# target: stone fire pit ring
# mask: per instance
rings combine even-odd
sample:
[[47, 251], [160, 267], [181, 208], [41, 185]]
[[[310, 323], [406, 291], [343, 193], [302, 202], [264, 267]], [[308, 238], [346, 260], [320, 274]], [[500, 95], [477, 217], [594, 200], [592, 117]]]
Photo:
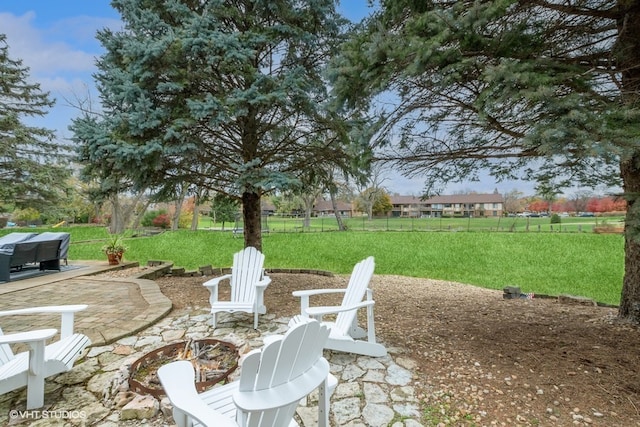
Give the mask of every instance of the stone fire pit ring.
[[[155, 373], [160, 366], [178, 360], [190, 360], [195, 364], [199, 364], [204, 369], [210, 369], [211, 361], [192, 357], [183, 357], [187, 348], [205, 348], [209, 346], [227, 353], [225, 357], [231, 357], [232, 362], [213, 378], [200, 382], [197, 377], [195, 385], [198, 392], [202, 392], [223, 381], [227, 380], [228, 376], [234, 372], [238, 366], [239, 355], [236, 346], [228, 342], [212, 339], [200, 339], [178, 342], [166, 345], [147, 353], [132, 363], [129, 378], [129, 386], [130, 390], [139, 394], [148, 394], [160, 399], [165, 393]], [[150, 377], [152, 381], [141, 381], [140, 376]]]

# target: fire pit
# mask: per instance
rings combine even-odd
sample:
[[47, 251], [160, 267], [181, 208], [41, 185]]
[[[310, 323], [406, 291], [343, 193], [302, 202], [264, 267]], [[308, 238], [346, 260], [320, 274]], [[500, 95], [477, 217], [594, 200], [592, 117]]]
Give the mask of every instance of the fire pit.
[[157, 377], [157, 369], [164, 364], [179, 360], [188, 360], [193, 363], [196, 374], [196, 389], [201, 392], [226, 379], [237, 368], [239, 356], [236, 347], [230, 343], [213, 339], [202, 339], [198, 340], [191, 340], [175, 343], [161, 347], [146, 354], [132, 363], [129, 381], [129, 386], [132, 391], [142, 394], [149, 394], [155, 397], [160, 397], [166, 395]]

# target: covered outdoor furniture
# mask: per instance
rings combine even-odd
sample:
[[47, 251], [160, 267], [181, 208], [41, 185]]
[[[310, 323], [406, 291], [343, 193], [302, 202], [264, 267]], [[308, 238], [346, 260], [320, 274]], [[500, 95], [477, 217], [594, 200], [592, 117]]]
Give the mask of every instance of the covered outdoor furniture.
[[[3, 335], [0, 328], [0, 395], [25, 386], [27, 387], [27, 409], [41, 408], [44, 404], [44, 390], [45, 378], [70, 370], [83, 351], [90, 343], [89, 338], [82, 334], [73, 332], [74, 328], [74, 314], [79, 311], [87, 309], [87, 305], [65, 305], [61, 306], [36, 307], [6, 311], [0, 311], [0, 317], [7, 316], [41, 314], [61, 314], [60, 339], [48, 345], [45, 343], [57, 334], [57, 329], [40, 329]], [[10, 344], [27, 344], [30, 350], [14, 354]]]
[[[373, 292], [369, 287], [369, 283], [373, 275], [375, 264], [373, 257], [369, 257], [354, 266], [347, 288], [343, 289], [321, 289], [294, 291], [293, 296], [301, 298], [301, 315], [322, 321], [324, 315], [336, 314], [335, 322], [322, 322], [330, 328], [330, 333], [325, 348], [335, 350], [377, 357], [386, 355], [386, 348], [376, 341], [374, 319], [374, 307]], [[310, 296], [332, 293], [345, 293], [340, 306], [328, 306], [310, 307]], [[362, 308], [366, 308], [367, 326], [366, 330], [358, 326], [357, 311]]]
[[67, 262], [69, 246], [70, 246], [70, 233], [62, 232], [43, 232], [34, 237], [29, 241], [49, 241], [60, 240], [60, 245], [58, 257], [58, 260], [64, 260]]
[[[263, 273], [264, 255], [254, 247], [247, 247], [234, 255], [233, 265], [231, 273], [206, 281], [203, 285], [209, 289], [210, 294], [211, 313], [213, 314], [212, 325], [217, 326], [217, 312], [238, 312], [254, 313], [254, 329], [258, 328], [258, 315], [266, 313], [266, 308], [264, 304], [264, 291], [272, 280]], [[228, 279], [230, 284], [230, 301], [219, 301], [218, 294], [218, 289], [220, 282]]]
[[25, 241], [37, 235], [37, 233], [12, 232], [4, 236], [0, 237], [0, 253], [11, 253], [15, 244], [20, 242]]
[[195, 387], [193, 365], [187, 361], [176, 361], [163, 366], [158, 370], [158, 377], [173, 407], [173, 417], [178, 427], [196, 426], [221, 427], [255, 426], [268, 427], [297, 426], [293, 418], [296, 408], [302, 399], [309, 395], [314, 389], [319, 388], [318, 407], [318, 427], [329, 427], [329, 398], [338, 381], [329, 373], [329, 362], [322, 356], [323, 346], [328, 335], [328, 329], [313, 319], [303, 319], [286, 332], [285, 336], [278, 336], [266, 343], [263, 348], [249, 352], [243, 361], [240, 380], [198, 394]]
[[66, 259], [70, 238], [70, 233], [50, 233], [49, 232], [40, 234], [34, 233], [12, 233], [0, 239], [0, 281], [10, 281], [11, 269], [22, 269], [25, 265], [32, 264], [37, 264], [40, 270], [60, 270], [60, 259]]

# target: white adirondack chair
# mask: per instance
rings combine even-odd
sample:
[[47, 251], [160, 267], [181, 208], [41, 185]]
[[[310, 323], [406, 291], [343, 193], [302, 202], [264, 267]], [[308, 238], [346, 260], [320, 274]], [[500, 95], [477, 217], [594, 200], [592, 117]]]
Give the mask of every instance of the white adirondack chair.
[[[293, 295], [301, 298], [301, 315], [322, 321], [324, 315], [336, 314], [335, 322], [322, 322], [330, 328], [330, 335], [325, 346], [328, 349], [377, 357], [386, 355], [386, 347], [376, 342], [374, 318], [374, 309], [373, 291], [368, 287], [374, 271], [375, 266], [374, 257], [369, 257], [354, 266], [347, 288], [343, 289], [322, 289], [294, 291]], [[340, 306], [310, 307], [310, 296], [331, 293], [345, 293]], [[366, 330], [358, 326], [357, 311], [362, 308], [367, 308], [367, 326]]]
[[298, 426], [293, 417], [300, 400], [319, 387], [318, 427], [328, 427], [329, 398], [338, 381], [330, 374], [328, 361], [322, 356], [323, 345], [328, 335], [328, 328], [311, 319], [302, 319], [283, 335], [271, 340], [261, 349], [251, 351], [242, 361], [240, 380], [198, 394], [195, 388], [193, 365], [187, 361], [176, 361], [163, 366], [158, 370], [158, 376], [163, 387], [174, 408], [173, 412], [174, 420], [179, 427], [195, 426], [220, 427], [269, 427]]
[[[4, 335], [0, 332], [0, 395], [25, 386], [27, 387], [27, 409], [35, 409], [44, 406], [44, 388], [45, 378], [70, 370], [82, 352], [90, 343], [89, 338], [85, 335], [73, 332], [74, 326], [74, 313], [86, 309], [88, 305], [65, 305], [59, 306], [37, 307], [4, 311], [0, 311], [0, 316], [6, 316], [40, 314], [44, 313], [61, 315], [60, 339], [48, 345], [45, 343], [57, 334], [57, 329], [42, 329]], [[17, 354], [13, 353], [10, 344], [27, 344], [31, 349]]]
[[[266, 308], [264, 304], [264, 291], [272, 280], [263, 273], [264, 254], [252, 247], [247, 247], [234, 255], [232, 273], [211, 279], [203, 284], [210, 292], [211, 313], [213, 314], [212, 325], [217, 326], [217, 312], [238, 312], [254, 313], [254, 329], [258, 328], [258, 315], [266, 313]], [[218, 301], [218, 288], [220, 281], [230, 279], [231, 292], [229, 301]]]

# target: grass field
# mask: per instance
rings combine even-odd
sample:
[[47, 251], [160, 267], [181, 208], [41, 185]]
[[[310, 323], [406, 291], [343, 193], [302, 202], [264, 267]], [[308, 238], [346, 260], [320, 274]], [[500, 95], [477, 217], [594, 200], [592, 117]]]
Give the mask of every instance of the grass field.
[[[263, 251], [266, 256], [265, 267], [270, 268], [306, 268], [327, 270], [337, 273], [349, 273], [356, 262], [372, 254], [376, 259], [376, 274], [393, 274], [456, 281], [499, 290], [506, 286], [519, 286], [522, 291], [546, 295], [572, 294], [593, 298], [599, 302], [615, 305], [619, 303], [624, 265], [624, 237], [618, 234], [597, 234], [590, 232], [458, 232], [442, 231], [420, 232], [387, 232], [353, 231], [349, 232], [287, 233], [272, 232], [263, 237]], [[145, 264], [149, 260], [165, 260], [190, 270], [206, 265], [231, 266], [233, 253], [244, 247], [242, 238], [233, 238], [232, 233], [206, 230], [191, 231], [181, 230], [148, 237], [128, 238], [125, 259]], [[72, 241], [69, 254], [69, 260], [95, 260], [106, 259], [100, 250], [107, 233], [103, 227], [70, 227], [53, 229], [72, 233]], [[28, 231], [23, 230], [1, 230], [3, 235], [11, 231]], [[46, 229], [32, 229], [38, 232]]]
[[[350, 231], [500, 231], [523, 232], [592, 232], [594, 227], [605, 225], [615, 226], [623, 223], [624, 219], [621, 215], [603, 218], [597, 217], [573, 217], [561, 218], [561, 224], [551, 224], [549, 217], [494, 217], [472, 218], [401, 218], [397, 217], [369, 219], [365, 217], [344, 218], [343, 222]], [[303, 219], [277, 216], [262, 217], [263, 229], [267, 229], [271, 232], [316, 232], [337, 231], [337, 223], [334, 217], [329, 216], [312, 218], [309, 227], [304, 227]], [[210, 217], [201, 217], [199, 227], [205, 229], [222, 229], [223, 223], [214, 223]], [[235, 227], [236, 223], [225, 223], [225, 229], [231, 229]], [[241, 222], [236, 225], [242, 229]]]

